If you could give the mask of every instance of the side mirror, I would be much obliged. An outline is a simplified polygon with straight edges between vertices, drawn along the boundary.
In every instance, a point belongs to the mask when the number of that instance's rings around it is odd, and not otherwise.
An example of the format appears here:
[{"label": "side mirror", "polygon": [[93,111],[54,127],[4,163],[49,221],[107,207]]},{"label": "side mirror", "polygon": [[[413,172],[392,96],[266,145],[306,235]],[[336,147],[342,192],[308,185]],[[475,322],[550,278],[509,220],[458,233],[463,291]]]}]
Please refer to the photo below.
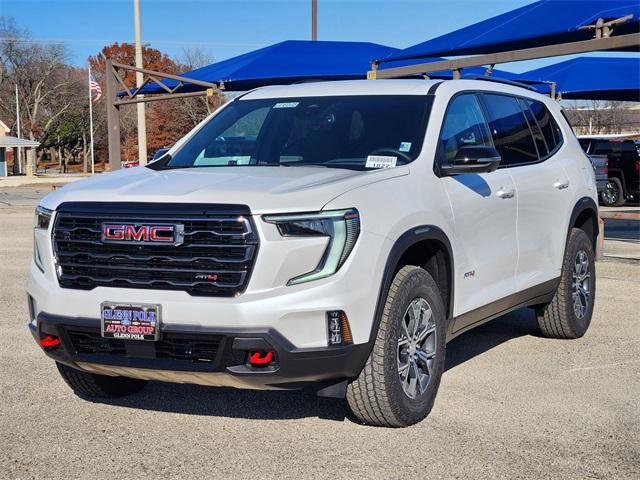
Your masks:
[{"label": "side mirror", "polygon": [[494,148],[489,146],[476,145],[462,146],[456,153],[452,163],[448,165],[442,165],[440,168],[443,174],[447,176],[469,173],[486,173],[495,171],[501,161],[501,157],[498,151]]}]

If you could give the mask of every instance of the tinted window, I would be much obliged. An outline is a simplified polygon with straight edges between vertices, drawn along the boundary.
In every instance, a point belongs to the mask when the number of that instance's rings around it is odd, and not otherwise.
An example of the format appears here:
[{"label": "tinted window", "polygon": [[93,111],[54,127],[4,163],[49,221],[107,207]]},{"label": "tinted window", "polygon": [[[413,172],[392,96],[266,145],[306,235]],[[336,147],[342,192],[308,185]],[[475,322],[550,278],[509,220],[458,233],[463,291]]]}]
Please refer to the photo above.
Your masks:
[{"label": "tinted window", "polygon": [[596,141],[594,147],[594,151],[593,153],[597,155],[602,155],[612,153],[614,151],[612,143],[608,141]]},{"label": "tinted window", "polygon": [[369,155],[395,156],[398,165],[408,163],[416,158],[421,149],[430,103],[425,97],[416,95],[400,96],[338,96],[243,100],[234,101],[211,119],[174,155],[165,168],[264,166],[300,166],[311,165],[364,170]]},{"label": "tinted window", "polygon": [[524,164],[539,161],[538,155],[531,132],[527,123],[525,116],[520,107],[518,101],[515,97],[502,95],[484,94],[489,116],[489,123],[495,144],[502,157],[501,165],[513,165]]},{"label": "tinted window", "polygon": [[547,108],[542,102],[530,100],[526,100],[541,130],[549,150],[552,152],[562,143],[562,139],[560,129],[553,117]]},{"label": "tinted window", "polygon": [[460,147],[470,145],[481,145],[492,146],[490,134],[478,98],[473,94],[466,94],[455,97],[450,103],[445,116],[440,141],[440,158],[450,163],[455,156]]},{"label": "tinted window", "polygon": [[595,140],[594,154],[604,154],[621,155],[623,154],[636,157],[637,152],[634,141],[605,140]]},{"label": "tinted window", "polygon": [[524,113],[528,123],[540,157],[545,157],[548,153],[553,147],[548,147],[547,143],[539,126],[532,112],[528,106],[529,102],[527,100],[520,98],[519,103],[521,108]]}]

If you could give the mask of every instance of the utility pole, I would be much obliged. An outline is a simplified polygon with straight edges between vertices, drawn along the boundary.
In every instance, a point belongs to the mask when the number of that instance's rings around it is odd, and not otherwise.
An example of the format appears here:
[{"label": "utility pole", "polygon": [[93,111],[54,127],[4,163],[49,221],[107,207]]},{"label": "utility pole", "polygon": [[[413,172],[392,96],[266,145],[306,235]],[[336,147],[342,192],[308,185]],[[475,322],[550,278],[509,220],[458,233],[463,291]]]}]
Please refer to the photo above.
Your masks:
[{"label": "utility pole", "polygon": [[[146,119],[145,118],[145,102],[137,103],[137,116],[138,138],[138,156],[140,165],[146,165],[147,161]],[[138,0],[134,0],[134,6],[135,40],[135,62],[137,68],[143,68],[143,62],[141,38],[140,5]],[[143,81],[143,73],[136,71],[136,86],[141,88]]]},{"label": "utility pole", "polygon": [[317,39],[317,0],[312,0],[311,13],[312,28],[311,33],[311,39],[314,41],[318,40]]},{"label": "utility pole", "polygon": [[[21,138],[20,110],[18,89],[18,85],[16,83],[15,86],[16,111],[16,128],[17,138]],[[22,149],[18,147],[17,151],[17,155],[18,169],[19,173],[22,173],[22,157],[21,153]],[[16,160],[14,158],[14,163]]]}]

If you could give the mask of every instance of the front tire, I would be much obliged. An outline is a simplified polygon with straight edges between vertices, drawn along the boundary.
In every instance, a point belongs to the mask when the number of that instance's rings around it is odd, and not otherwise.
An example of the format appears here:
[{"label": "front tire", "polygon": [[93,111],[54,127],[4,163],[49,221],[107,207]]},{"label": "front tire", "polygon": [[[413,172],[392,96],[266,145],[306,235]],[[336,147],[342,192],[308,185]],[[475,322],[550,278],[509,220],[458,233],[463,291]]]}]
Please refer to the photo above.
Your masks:
[{"label": "front tire", "polygon": [[56,361],[56,365],[60,374],[64,380],[77,396],[88,398],[117,398],[127,396],[141,391],[148,382],[144,380],[122,377],[115,377],[90,373],[81,371],[60,363]]},{"label": "front tire", "polygon": [[441,294],[431,275],[421,268],[414,266],[404,266],[395,276],[389,289],[373,349],[360,375],[348,386],[347,401],[354,415],[363,423],[376,426],[401,427],[412,425],[424,419],[432,409],[444,368],[445,356],[446,318]]},{"label": "front tire", "polygon": [[595,257],[592,244],[586,233],[580,229],[573,228],[570,232],[565,252],[560,282],[554,297],[550,303],[537,311],[537,317],[540,328],[543,335],[550,338],[571,339],[582,337],[586,332],[590,324],[593,312],[596,289]]}]

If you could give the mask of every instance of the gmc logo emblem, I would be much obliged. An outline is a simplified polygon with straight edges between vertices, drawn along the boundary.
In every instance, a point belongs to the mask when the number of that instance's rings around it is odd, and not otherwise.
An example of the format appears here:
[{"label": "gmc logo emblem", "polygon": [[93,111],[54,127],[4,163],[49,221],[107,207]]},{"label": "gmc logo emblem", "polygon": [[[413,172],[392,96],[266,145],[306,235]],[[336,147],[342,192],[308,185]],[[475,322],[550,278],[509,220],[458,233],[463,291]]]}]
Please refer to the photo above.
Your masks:
[{"label": "gmc logo emblem", "polygon": [[167,244],[176,246],[182,244],[184,240],[184,225],[155,225],[133,224],[118,224],[104,223],[102,226],[102,241],[114,243],[142,243]]}]

